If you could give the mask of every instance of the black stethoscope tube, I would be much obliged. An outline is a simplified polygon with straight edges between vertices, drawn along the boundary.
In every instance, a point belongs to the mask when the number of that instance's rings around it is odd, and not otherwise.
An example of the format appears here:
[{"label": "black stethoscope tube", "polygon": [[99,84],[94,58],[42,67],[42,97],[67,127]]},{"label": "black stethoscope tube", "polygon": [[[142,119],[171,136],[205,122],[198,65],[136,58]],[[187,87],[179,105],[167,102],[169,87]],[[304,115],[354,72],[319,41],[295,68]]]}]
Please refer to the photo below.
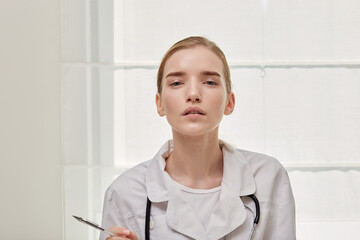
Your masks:
[{"label": "black stethoscope tube", "polygon": [[254,201],[256,210],[254,221],[254,224],[258,224],[258,223],[260,219],[260,206],[259,202],[257,198],[254,194],[250,194],[252,195],[247,195],[247,197],[249,197]]},{"label": "black stethoscope tube", "polygon": [[146,211],[145,228],[145,240],[150,240],[150,218],[151,206],[151,202],[148,197],[147,200]]},{"label": "black stethoscope tube", "polygon": [[[147,200],[146,208],[145,227],[145,240],[150,240],[150,220],[151,206],[151,202],[148,197]],[[256,210],[253,226],[257,225],[260,219],[260,205],[258,200],[254,194],[251,194],[246,196],[249,197],[254,201]],[[252,232],[251,234],[250,238],[252,236]]]}]

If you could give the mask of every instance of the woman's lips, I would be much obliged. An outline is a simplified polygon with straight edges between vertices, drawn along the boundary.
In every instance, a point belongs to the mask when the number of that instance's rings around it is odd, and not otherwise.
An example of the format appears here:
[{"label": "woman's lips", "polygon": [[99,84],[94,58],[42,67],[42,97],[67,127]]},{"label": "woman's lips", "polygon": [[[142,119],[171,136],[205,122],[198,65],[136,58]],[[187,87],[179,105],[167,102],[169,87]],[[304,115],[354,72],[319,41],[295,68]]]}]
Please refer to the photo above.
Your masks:
[{"label": "woman's lips", "polygon": [[183,113],[183,115],[187,116],[190,115],[205,115],[205,113],[201,108],[193,106],[191,106],[186,109],[185,110]]},{"label": "woman's lips", "polygon": [[201,114],[188,114],[183,117],[186,117],[188,119],[192,120],[202,118],[205,116]]},{"label": "woman's lips", "polygon": [[191,120],[201,118],[205,115],[206,115],[204,111],[201,108],[193,106],[188,107],[183,113],[183,117],[184,116],[188,119],[193,119]]}]

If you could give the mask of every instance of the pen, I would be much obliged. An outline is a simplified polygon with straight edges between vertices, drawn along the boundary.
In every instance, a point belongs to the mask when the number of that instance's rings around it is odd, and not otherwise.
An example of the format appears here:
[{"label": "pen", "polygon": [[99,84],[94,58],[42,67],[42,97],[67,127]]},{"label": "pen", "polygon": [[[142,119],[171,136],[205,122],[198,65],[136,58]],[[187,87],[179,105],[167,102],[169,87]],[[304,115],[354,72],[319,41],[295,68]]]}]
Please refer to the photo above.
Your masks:
[{"label": "pen", "polygon": [[106,229],[105,229],[99,225],[86,219],[80,218],[82,217],[75,216],[73,215],[74,218],[80,222],[81,222],[88,225],[93,227],[101,231],[102,231],[111,236],[118,236],[113,233]]}]

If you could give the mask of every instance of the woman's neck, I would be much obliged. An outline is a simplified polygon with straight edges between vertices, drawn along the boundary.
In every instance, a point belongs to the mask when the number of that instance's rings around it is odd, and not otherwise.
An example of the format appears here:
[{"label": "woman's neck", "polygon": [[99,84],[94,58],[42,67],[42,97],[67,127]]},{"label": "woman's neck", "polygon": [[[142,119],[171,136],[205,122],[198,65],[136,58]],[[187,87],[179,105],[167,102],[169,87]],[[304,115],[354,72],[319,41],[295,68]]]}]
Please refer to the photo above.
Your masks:
[{"label": "woman's neck", "polygon": [[173,179],[177,182],[187,187],[201,189],[208,189],[219,186],[221,185],[223,170],[223,162],[222,151],[219,145],[219,140],[217,133],[210,133],[203,136],[185,136],[177,133],[173,133],[173,139],[174,149],[167,160],[165,169],[171,177]]}]

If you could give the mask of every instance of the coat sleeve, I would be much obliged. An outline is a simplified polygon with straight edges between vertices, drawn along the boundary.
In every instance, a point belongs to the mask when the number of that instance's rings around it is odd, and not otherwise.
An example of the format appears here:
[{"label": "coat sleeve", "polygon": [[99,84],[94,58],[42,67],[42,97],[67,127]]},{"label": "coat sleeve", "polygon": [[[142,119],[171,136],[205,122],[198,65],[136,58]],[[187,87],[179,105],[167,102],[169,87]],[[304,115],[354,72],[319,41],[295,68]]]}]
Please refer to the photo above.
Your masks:
[{"label": "coat sleeve", "polygon": [[289,178],[286,170],[282,167],[281,176],[282,181],[280,182],[279,191],[277,191],[278,195],[278,201],[276,201],[273,218],[272,220],[274,225],[274,230],[271,235],[274,235],[269,239],[284,240],[296,240],[296,230],[295,207],[295,203],[293,194]]},{"label": "coat sleeve", "polygon": [[[124,222],[124,218],[121,215],[117,204],[119,204],[119,199],[117,199],[116,195],[113,190],[110,187],[105,193],[103,209],[102,222],[102,226],[106,229],[108,229],[113,226],[119,226],[123,227],[128,228],[128,227],[125,220]],[[99,240],[105,240],[109,235],[101,231]]]}]

